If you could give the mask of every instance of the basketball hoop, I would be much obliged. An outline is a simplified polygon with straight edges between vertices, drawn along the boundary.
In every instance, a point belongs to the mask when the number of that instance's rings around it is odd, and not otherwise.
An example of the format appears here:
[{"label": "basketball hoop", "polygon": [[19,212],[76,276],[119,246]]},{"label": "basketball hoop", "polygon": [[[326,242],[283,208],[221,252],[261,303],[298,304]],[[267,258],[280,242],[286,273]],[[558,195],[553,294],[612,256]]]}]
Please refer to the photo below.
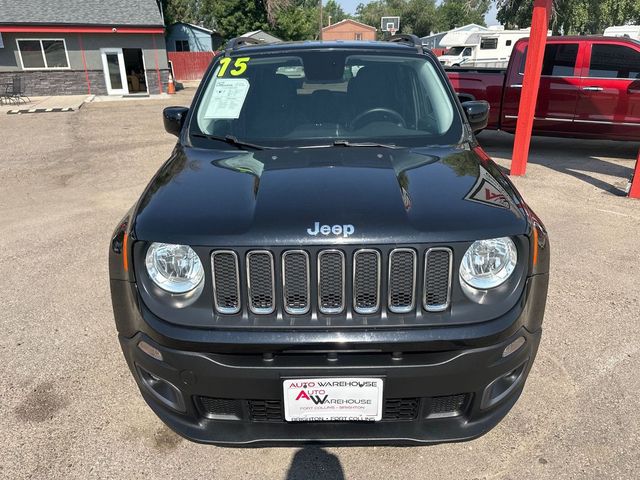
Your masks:
[{"label": "basketball hoop", "polygon": [[400,16],[385,16],[381,18],[381,28],[380,26],[382,32],[388,32],[392,37],[399,31],[400,25]]}]

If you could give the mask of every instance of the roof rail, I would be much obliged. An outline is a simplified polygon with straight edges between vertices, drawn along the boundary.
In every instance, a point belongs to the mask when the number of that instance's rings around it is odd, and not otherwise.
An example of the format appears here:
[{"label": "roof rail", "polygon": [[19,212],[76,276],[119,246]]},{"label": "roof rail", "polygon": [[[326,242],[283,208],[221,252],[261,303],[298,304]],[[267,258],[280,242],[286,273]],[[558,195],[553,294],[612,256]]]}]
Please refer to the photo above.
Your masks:
[{"label": "roof rail", "polygon": [[227,55],[238,48],[248,45],[258,45],[264,43],[260,41],[250,37],[235,37],[227,42],[225,46],[225,55]]},{"label": "roof rail", "polygon": [[388,41],[390,42],[403,43],[412,46],[416,47],[419,53],[423,54],[423,46],[420,38],[415,35],[411,34],[397,34],[390,37]]}]

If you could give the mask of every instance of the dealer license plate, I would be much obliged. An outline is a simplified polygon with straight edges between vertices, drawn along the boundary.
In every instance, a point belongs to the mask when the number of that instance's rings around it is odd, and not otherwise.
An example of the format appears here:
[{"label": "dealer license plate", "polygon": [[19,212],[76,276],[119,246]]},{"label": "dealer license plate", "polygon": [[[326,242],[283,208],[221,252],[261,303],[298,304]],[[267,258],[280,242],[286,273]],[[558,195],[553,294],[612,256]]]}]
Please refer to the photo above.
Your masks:
[{"label": "dealer license plate", "polygon": [[338,377],[333,378],[291,379],[283,381],[285,419],[292,422],[297,421],[380,421],[382,416],[383,380],[379,378],[352,378]]}]

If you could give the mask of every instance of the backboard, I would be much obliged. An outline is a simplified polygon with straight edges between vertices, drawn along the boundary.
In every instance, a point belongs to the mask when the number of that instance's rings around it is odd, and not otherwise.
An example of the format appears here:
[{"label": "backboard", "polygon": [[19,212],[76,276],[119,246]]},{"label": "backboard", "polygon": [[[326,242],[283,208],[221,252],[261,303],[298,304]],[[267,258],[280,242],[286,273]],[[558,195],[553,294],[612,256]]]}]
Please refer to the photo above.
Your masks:
[{"label": "backboard", "polygon": [[393,36],[393,34],[397,33],[400,27],[400,16],[383,16],[381,19],[381,31],[386,32],[390,32]]}]

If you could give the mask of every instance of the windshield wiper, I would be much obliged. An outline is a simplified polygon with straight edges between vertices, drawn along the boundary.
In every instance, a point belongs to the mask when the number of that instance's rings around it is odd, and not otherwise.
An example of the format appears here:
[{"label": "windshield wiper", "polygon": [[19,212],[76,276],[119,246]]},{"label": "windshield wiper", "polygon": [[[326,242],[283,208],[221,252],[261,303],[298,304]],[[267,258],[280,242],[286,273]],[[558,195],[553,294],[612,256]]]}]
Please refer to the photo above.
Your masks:
[{"label": "windshield wiper", "polygon": [[193,136],[213,140],[221,141],[234,146],[240,149],[248,148],[250,149],[259,150],[269,149],[273,147],[268,147],[247,142],[242,141],[231,135],[220,136],[197,133],[192,133]]},{"label": "windshield wiper", "polygon": [[372,142],[350,142],[346,140],[337,140],[333,142],[333,146],[344,147],[376,147],[394,149],[398,149],[403,148],[393,144],[387,144]]}]

